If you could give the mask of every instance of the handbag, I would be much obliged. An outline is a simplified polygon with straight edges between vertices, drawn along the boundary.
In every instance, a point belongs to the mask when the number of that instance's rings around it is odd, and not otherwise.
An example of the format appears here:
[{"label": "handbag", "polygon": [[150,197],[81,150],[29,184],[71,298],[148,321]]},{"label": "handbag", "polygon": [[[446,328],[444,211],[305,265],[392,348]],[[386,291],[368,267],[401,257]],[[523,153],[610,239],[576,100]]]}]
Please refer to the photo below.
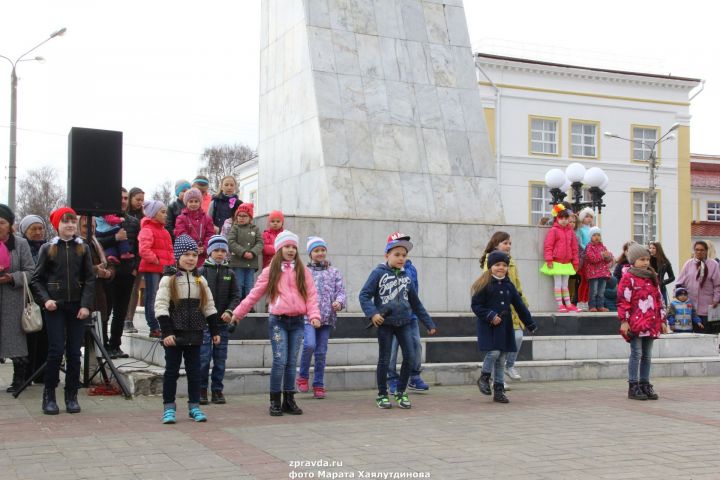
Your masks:
[{"label": "handbag", "polygon": [[33,333],[42,330],[43,325],[43,321],[40,307],[35,302],[31,291],[29,287],[26,275],[23,275],[25,298],[25,304],[22,316],[22,320],[21,322],[22,328],[25,333]]}]

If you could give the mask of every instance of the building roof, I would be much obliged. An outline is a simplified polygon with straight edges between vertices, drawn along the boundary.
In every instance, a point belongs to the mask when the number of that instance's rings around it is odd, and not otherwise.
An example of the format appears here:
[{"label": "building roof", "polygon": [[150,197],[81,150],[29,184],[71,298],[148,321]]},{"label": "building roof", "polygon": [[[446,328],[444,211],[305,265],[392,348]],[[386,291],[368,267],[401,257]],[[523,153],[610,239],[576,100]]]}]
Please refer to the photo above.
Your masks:
[{"label": "building roof", "polygon": [[657,79],[672,80],[699,83],[703,81],[701,79],[686,77],[638,72],[626,71],[566,64],[557,63],[535,60],[513,57],[481,53],[475,53],[476,57],[504,61],[509,61],[543,66],[573,69],[579,69],[607,73],[647,77]]},{"label": "building roof", "polygon": [[720,188],[720,163],[709,163],[692,161],[691,164],[691,187],[710,188]]},{"label": "building roof", "polygon": [[693,221],[691,225],[691,235],[694,237],[720,237],[720,222],[702,221]]}]

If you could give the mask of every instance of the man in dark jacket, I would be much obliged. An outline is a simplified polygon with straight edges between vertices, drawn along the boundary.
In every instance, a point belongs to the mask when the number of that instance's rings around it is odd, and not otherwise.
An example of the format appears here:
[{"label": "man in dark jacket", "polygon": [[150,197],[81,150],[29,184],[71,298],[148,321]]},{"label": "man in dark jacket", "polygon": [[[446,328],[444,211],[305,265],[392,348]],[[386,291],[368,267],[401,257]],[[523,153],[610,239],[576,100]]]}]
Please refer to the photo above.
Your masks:
[{"label": "man in dark jacket", "polygon": [[171,202],[168,206],[168,212],[166,220],[166,228],[170,234],[173,241],[175,240],[174,231],[177,217],[181,214],[185,206],[183,199],[185,192],[191,188],[191,184],[186,180],[182,179],[175,182],[175,189],[176,199]]},{"label": "man in dark jacket", "polygon": [[[112,317],[110,321],[109,352],[112,358],[127,358],[127,354],[120,350],[123,326],[128,333],[137,332],[131,321],[125,323],[133,288],[137,278],[137,270],[140,258],[137,239],[140,228],[140,222],[134,216],[123,213],[125,220],[123,228],[114,235],[107,237],[97,238],[103,247],[112,246],[119,241],[127,240],[130,245],[130,250],[135,256],[134,258],[121,260],[119,265],[117,265],[114,279],[106,285],[106,294],[108,298],[109,311],[107,317]],[[129,197],[127,190],[122,188],[122,209],[125,213],[128,207]],[[107,331],[108,326],[103,324],[103,328]]]}]

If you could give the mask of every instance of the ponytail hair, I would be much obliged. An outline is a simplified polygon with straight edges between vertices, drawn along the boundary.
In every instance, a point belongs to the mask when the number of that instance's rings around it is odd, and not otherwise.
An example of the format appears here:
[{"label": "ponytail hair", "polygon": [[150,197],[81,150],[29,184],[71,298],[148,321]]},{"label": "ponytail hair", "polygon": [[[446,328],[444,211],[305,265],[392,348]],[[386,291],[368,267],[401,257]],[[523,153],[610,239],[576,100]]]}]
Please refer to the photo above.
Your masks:
[{"label": "ponytail hair", "polygon": [[489,269],[484,271],[482,275],[472,284],[471,289],[471,295],[474,296],[479,293],[484,289],[485,289],[490,282],[492,275]]}]

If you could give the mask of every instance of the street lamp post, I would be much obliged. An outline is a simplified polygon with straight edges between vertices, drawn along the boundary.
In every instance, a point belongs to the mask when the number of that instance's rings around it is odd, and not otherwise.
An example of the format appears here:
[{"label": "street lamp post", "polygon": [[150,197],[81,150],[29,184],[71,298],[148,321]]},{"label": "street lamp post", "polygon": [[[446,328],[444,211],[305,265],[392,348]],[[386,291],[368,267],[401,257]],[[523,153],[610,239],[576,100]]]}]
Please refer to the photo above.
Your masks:
[{"label": "street lamp post", "polygon": [[655,241],[655,219],[656,189],[655,182],[657,173],[657,163],[656,146],[663,142],[675,138],[671,133],[677,129],[680,125],[679,123],[674,123],[671,128],[651,144],[643,140],[634,140],[620,136],[611,132],[604,132],[605,137],[615,138],[635,143],[639,143],[650,150],[648,158],[649,182],[646,217],[647,230],[644,236],[644,243],[646,244]]},{"label": "street lamp post", "polygon": [[18,79],[16,71],[18,64],[23,61],[43,61],[43,57],[35,57],[31,59],[24,59],[24,57],[50,40],[56,37],[64,35],[66,28],[61,28],[53,33],[47,38],[14,60],[2,55],[0,57],[8,61],[12,65],[11,76],[10,122],[10,137],[9,154],[8,177],[8,204],[11,209],[15,209],[16,164],[17,142],[17,87]]},{"label": "street lamp post", "polygon": [[[601,213],[604,206],[603,199],[609,179],[602,169],[595,167],[587,169],[580,163],[571,163],[564,172],[557,168],[549,170],[545,176],[545,183],[549,187],[552,198],[551,204],[561,203],[567,195],[565,192],[572,187],[573,195],[572,209],[576,213],[586,207],[591,207]],[[584,199],[582,190],[584,185],[589,185],[590,200]]]}]

